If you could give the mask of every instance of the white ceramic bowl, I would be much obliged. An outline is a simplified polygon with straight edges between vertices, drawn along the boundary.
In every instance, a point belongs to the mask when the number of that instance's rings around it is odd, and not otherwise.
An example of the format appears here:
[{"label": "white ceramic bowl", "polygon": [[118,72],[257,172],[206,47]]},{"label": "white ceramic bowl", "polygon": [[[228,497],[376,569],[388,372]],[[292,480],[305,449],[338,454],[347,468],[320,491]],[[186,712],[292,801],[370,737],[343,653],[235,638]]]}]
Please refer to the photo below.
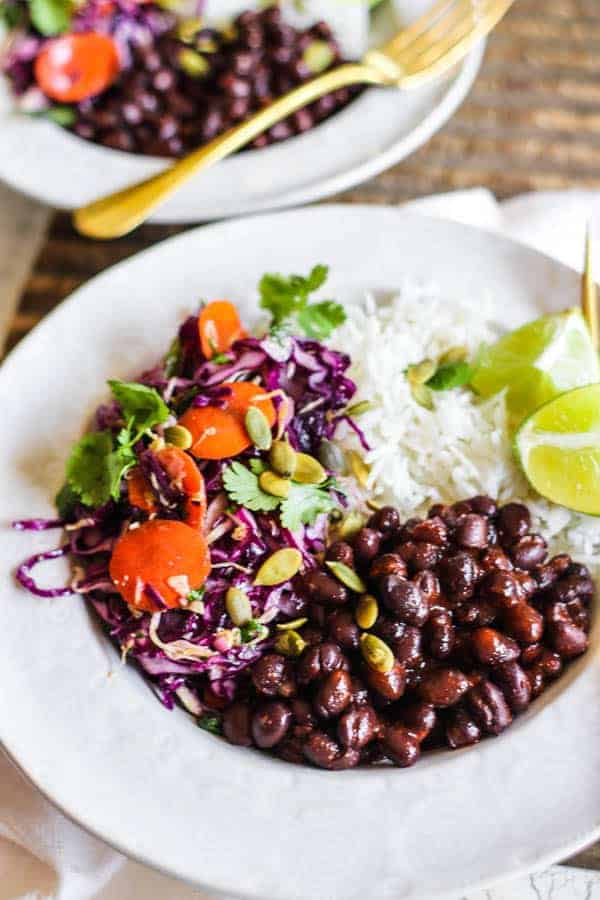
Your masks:
[{"label": "white ceramic bowl", "polygon": [[[481,43],[450,77],[407,94],[385,89],[369,89],[346,108],[307,133],[270,147],[233,156],[198,176],[166,202],[150,221],[168,223],[196,222],[304,203],[344,190],[370,178],[414,152],[445,124],[466,96],[479,69],[485,47]],[[16,189],[56,208],[71,209],[155,174],[167,164],[164,160],[124,153],[87,142],[49,122],[15,113],[7,81],[0,79],[0,179]],[[408,22],[423,12],[424,0],[394,0],[403,20]]]},{"label": "white ceramic bowl", "polygon": [[[78,597],[46,602],[27,595],[12,579],[16,564],[35,550],[52,546],[57,534],[12,533],[6,526],[1,544],[0,737],[11,756],[52,801],[85,827],[126,853],[200,886],[258,900],[419,900],[453,894],[547,864],[574,851],[600,834],[599,628],[595,621],[590,651],[505,734],[460,752],[428,755],[413,769],[379,769],[332,773],[291,765],[227,743],[198,729],[185,713],[164,711],[135,670],[124,667]],[[3,520],[51,513],[53,492],[59,486],[68,449],[92,409],[106,393],[106,378],[132,376],[163,353],[183,315],[195,308],[199,297],[226,296],[238,303],[245,318],[255,317],[254,289],[263,271],[303,272],[319,260],[332,266],[328,293],[351,304],[367,289],[393,289],[405,275],[439,281],[446,294],[476,299],[486,290],[495,296],[499,319],[510,326],[544,310],[557,310],[578,302],[579,280],[576,273],[538,253],[490,233],[379,207],[325,206],[228,223],[186,233],[113,268],[84,286],[41,323],[11,354],[0,371],[0,394],[4,438],[0,447]]]}]

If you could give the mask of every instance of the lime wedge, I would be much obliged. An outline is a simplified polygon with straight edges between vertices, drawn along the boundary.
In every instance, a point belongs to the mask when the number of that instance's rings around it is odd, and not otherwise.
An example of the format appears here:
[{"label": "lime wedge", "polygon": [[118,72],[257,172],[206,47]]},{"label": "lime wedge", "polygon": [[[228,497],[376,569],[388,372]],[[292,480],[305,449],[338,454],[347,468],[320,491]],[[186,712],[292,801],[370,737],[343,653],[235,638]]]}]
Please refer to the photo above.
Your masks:
[{"label": "lime wedge", "polygon": [[562,394],[531,414],[523,423],[516,434],[515,449],[523,469],[531,485],[544,497],[573,510],[591,515],[600,515],[600,384],[591,384]]},{"label": "lime wedge", "polygon": [[542,317],[506,335],[494,344],[482,349],[470,386],[481,396],[487,398],[506,388],[507,407],[512,426],[516,427],[533,410],[564,392],[580,386],[600,381],[600,368],[598,356],[593,347],[588,328],[579,309],[574,308],[561,313]]}]

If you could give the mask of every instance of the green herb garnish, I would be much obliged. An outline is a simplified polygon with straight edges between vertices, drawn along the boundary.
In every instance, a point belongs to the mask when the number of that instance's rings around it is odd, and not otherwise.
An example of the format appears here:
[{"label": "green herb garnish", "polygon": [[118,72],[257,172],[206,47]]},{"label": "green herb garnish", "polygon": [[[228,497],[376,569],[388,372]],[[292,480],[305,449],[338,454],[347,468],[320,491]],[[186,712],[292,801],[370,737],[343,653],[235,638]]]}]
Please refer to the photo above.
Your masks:
[{"label": "green herb garnish", "polygon": [[331,496],[328,489],[323,489],[324,485],[292,484],[289,495],[281,504],[281,522],[283,526],[291,531],[298,531],[302,524],[309,525],[313,523],[319,514],[331,512],[337,506],[336,502]]},{"label": "green herb garnish", "polygon": [[264,492],[259,485],[258,476],[239,462],[234,462],[223,472],[223,484],[230,498],[238,504],[256,512],[268,512],[277,508],[281,502],[279,498]]},{"label": "green herb garnish", "polygon": [[197,725],[204,730],[216,735],[222,735],[222,726],[220,718],[216,716],[208,714],[205,714],[197,719]]},{"label": "green herb garnish", "polygon": [[345,321],[346,315],[341,305],[331,300],[326,300],[315,303],[309,303],[309,296],[324,284],[328,275],[328,266],[316,265],[307,277],[292,275],[287,277],[277,274],[264,274],[259,285],[261,307],[269,311],[272,315],[271,334],[283,331],[282,325],[296,326],[308,336],[318,340],[323,340],[329,337],[334,329]]},{"label": "green herb garnish", "polygon": [[63,127],[69,127],[75,123],[77,116],[73,107],[67,106],[53,106],[44,113],[46,118]]},{"label": "green herb garnish", "polygon": [[459,361],[440,366],[434,374],[426,383],[427,387],[436,391],[442,391],[457,388],[466,385],[470,380],[473,374],[473,369],[469,364],[463,361]]}]

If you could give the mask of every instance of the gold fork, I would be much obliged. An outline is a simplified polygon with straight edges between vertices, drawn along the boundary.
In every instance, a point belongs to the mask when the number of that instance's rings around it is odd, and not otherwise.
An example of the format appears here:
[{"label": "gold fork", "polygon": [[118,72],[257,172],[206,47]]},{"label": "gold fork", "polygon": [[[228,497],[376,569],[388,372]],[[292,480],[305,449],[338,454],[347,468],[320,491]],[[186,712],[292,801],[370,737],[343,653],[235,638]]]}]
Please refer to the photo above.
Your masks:
[{"label": "gold fork", "polygon": [[391,86],[402,89],[414,88],[440,76],[465,57],[474,44],[490,32],[515,0],[438,0],[431,10],[385,45],[367,52],[362,61],[343,65],[311,80],[278,99],[246,121],[201,147],[157,175],[78,209],[74,214],[74,225],[81,234],[100,239],[109,239],[127,234],[138,226],[172,193],[198,172],[238,150],[278,122],[304,106],[339,88],[357,84]]},{"label": "gold fork", "polygon": [[584,317],[588,325],[594,349],[598,351],[600,348],[600,338],[599,317],[597,288],[594,280],[593,271],[592,250],[591,229],[588,223],[586,236],[584,272],[582,278],[581,304]]}]

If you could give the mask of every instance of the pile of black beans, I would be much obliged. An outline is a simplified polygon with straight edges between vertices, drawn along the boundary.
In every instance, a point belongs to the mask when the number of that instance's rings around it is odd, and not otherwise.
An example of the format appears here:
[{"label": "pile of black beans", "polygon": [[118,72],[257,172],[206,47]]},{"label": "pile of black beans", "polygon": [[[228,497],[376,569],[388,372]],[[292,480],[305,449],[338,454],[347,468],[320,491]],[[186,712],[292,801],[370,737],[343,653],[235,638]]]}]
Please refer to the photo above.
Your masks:
[{"label": "pile of black beans", "polygon": [[528,507],[514,502],[501,507],[485,495],[448,506],[434,505],[426,519],[410,519],[403,524],[393,507],[382,507],[351,540],[337,540],[328,547],[325,559],[341,562],[361,575],[377,604],[378,614],[369,632],[379,637],[393,653],[393,667],[384,673],[371,668],[361,652],[361,629],[356,620],[359,598],[323,565],[299,576],[297,587],[306,599],[308,621],[298,631],[307,644],[297,658],[270,651],[252,666],[250,685],[223,714],[223,735],[234,744],[261,748],[289,761],[338,770],[387,760],[402,768],[413,765],[424,750],[446,747],[454,749],[477,743],[485,735],[498,735],[550,685],[572,659],[587,651],[593,583],[589,570],[564,553],[549,559],[544,537],[531,531]]},{"label": "pile of black beans", "polygon": [[[229,33],[203,28],[186,43],[173,32],[162,35],[152,45],[133,49],[134,63],[109,90],[98,96],[82,102],[76,107],[77,119],[72,128],[80,137],[123,151],[167,157],[178,157],[208,142],[314,75],[304,59],[306,50],[317,42],[329,48],[331,59],[326,69],[341,63],[340,51],[327,22],[320,22],[301,32],[283,21],[278,7],[270,7],[260,12],[248,11],[240,14]],[[294,114],[255,139],[253,147],[263,147],[306,131],[348,103],[356,90],[343,87]],[[185,68],[182,61],[190,50],[207,70],[192,76]]]}]

